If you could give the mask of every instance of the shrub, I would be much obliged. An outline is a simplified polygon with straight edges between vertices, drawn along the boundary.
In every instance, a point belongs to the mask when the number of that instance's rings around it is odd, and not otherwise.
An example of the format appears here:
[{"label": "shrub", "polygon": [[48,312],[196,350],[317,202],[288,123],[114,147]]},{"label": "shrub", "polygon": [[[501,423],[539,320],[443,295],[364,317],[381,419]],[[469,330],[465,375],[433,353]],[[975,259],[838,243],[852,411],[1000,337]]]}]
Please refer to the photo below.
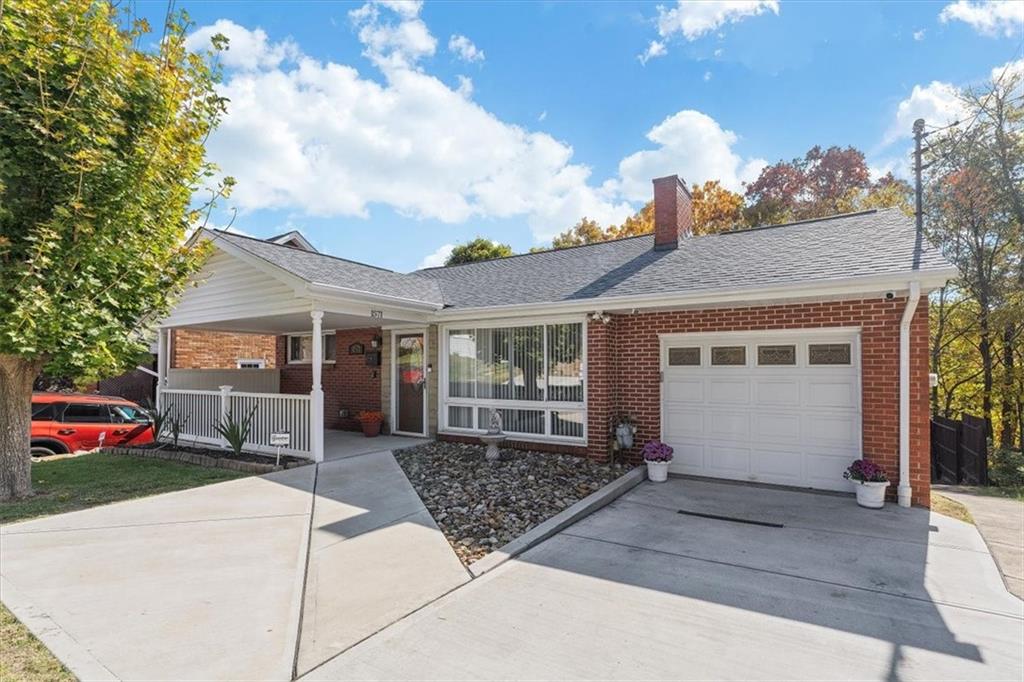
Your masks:
[{"label": "shrub", "polygon": [[228,443],[231,447],[236,457],[240,457],[243,448],[249,437],[252,419],[255,412],[255,407],[248,414],[240,420],[236,421],[231,411],[216,428],[218,432]]},{"label": "shrub", "polygon": [[988,469],[989,482],[993,485],[1003,487],[1024,486],[1024,455],[1023,451],[1007,448],[993,448],[989,457]]},{"label": "shrub", "polygon": [[642,450],[642,454],[645,461],[656,462],[668,462],[672,460],[674,451],[672,447],[664,443],[657,439],[654,439],[645,444]]},{"label": "shrub", "polygon": [[189,420],[188,416],[182,419],[175,415],[170,419],[169,424],[170,431],[174,448],[177,449],[181,431]]},{"label": "shrub", "polygon": [[882,467],[867,459],[858,459],[853,462],[843,474],[845,479],[863,482],[886,482],[889,480],[885,471]]}]

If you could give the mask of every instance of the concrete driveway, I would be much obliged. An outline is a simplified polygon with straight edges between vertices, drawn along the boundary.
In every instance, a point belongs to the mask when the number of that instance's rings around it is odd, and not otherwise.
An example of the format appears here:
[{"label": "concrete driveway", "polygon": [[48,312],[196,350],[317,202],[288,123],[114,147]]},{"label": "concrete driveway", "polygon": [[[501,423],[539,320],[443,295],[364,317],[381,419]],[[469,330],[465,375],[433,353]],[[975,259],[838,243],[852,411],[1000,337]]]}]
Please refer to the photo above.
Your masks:
[{"label": "concrete driveway", "polygon": [[[919,509],[860,510],[850,497],[675,479],[665,484],[645,484],[511,562],[436,601],[312,671],[308,680],[365,679],[993,679],[1020,680],[1024,674],[1024,604],[1006,591],[988,551],[973,526]],[[759,525],[681,514],[679,510],[778,524]]]}]

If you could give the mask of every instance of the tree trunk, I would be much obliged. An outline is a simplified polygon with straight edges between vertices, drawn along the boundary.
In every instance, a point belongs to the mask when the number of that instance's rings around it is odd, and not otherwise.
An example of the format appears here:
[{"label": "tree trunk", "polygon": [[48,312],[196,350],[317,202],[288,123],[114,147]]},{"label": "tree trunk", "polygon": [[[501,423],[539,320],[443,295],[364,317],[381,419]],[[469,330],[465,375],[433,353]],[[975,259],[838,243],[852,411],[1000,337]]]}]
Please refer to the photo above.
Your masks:
[{"label": "tree trunk", "polygon": [[41,361],[12,355],[0,354],[0,502],[32,495],[31,478],[30,435],[31,415],[31,398],[33,383],[41,367]]},{"label": "tree trunk", "polygon": [[993,371],[990,324],[987,300],[981,299],[980,304],[979,327],[979,351],[982,362],[983,392],[982,397],[982,416],[986,423],[986,438],[990,438],[994,435],[992,427],[992,405]]},{"label": "tree trunk", "polygon": [[1016,383],[1015,376],[1014,339],[1016,334],[1016,330],[1013,324],[1007,324],[1003,331],[1003,382],[1001,398],[1001,426],[999,438],[1000,447],[1008,449],[1014,447],[1016,419],[1016,406],[1013,394]]}]

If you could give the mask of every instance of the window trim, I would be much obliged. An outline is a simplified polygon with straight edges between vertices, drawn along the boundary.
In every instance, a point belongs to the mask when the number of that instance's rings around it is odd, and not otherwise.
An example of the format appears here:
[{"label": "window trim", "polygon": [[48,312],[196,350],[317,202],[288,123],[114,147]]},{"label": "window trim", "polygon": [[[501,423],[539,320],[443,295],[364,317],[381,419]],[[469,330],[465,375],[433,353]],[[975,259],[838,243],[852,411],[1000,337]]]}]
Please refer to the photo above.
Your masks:
[{"label": "window trim", "polygon": [[[286,334],[286,364],[291,365],[312,365],[312,359],[308,360],[291,360],[291,354],[292,340],[296,338],[312,338],[312,332],[306,333]],[[323,359],[321,364],[335,364],[337,355],[337,338],[335,341],[335,359]],[[336,336],[336,330],[323,331],[321,335],[325,340],[327,336]],[[321,345],[326,354],[326,342]]]},{"label": "window trim", "polygon": [[[587,444],[589,435],[588,420],[588,322],[585,316],[560,316],[555,317],[506,318],[475,321],[463,320],[438,325],[438,361],[440,368],[437,414],[438,432],[459,435],[476,435],[486,432],[486,426],[481,428],[478,419],[478,408],[537,409],[544,411],[545,434],[504,431],[515,440],[525,442],[550,443],[583,446]],[[548,355],[546,326],[560,324],[579,324],[581,332],[581,375],[583,400],[575,402],[559,401],[543,401],[453,397],[449,395],[449,332],[453,330],[470,329],[484,329],[544,326],[544,357],[546,378]],[[551,411],[574,412],[583,412],[583,433],[581,437],[551,435]],[[472,407],[476,428],[450,426],[448,420],[448,410],[449,406]]]}]

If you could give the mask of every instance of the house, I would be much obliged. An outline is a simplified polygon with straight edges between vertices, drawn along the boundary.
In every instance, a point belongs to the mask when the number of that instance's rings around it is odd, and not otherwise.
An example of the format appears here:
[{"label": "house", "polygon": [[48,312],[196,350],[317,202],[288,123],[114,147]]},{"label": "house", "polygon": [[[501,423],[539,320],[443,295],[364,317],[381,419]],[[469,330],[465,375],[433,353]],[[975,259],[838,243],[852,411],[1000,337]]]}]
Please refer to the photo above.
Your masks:
[{"label": "house", "polygon": [[[380,409],[394,433],[470,440],[487,427],[491,408],[499,410],[511,445],[608,458],[614,424],[625,414],[637,425],[635,458],[644,442],[659,437],[676,449],[673,472],[809,488],[849,490],[842,470],[862,453],[890,471],[902,505],[929,503],[928,344],[927,295],[955,272],[899,210],[875,210],[707,236],[693,236],[690,192],[676,175],[654,180],[655,234],[403,274],[317,252],[295,233],[267,241],[225,232],[204,231],[215,252],[160,330],[161,359],[172,335],[216,332],[274,337],[273,369],[224,368],[224,386],[170,387],[168,362],[159,363],[162,400],[192,415],[190,428],[196,437],[218,441],[213,424],[227,411],[253,412],[255,445],[268,448],[270,431],[289,431],[291,452],[321,460],[325,429],[352,428],[355,410]],[[276,375],[268,389],[239,388],[248,371]]]}]

